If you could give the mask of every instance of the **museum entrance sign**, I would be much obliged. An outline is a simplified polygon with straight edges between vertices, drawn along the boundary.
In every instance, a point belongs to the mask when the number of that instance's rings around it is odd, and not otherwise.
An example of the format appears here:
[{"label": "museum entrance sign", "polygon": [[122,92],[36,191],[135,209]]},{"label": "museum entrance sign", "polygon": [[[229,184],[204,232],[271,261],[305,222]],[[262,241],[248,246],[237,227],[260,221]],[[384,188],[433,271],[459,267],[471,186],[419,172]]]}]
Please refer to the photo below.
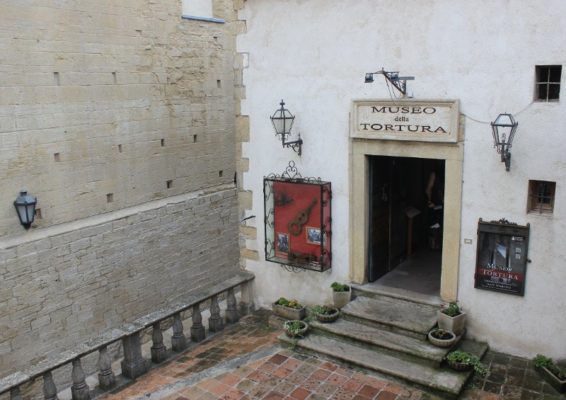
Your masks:
[{"label": "museum entrance sign", "polygon": [[415,101],[409,100],[387,101],[377,101],[365,100],[353,102],[351,137],[365,139],[397,140],[454,143],[458,141],[458,128],[459,106],[458,101]]}]

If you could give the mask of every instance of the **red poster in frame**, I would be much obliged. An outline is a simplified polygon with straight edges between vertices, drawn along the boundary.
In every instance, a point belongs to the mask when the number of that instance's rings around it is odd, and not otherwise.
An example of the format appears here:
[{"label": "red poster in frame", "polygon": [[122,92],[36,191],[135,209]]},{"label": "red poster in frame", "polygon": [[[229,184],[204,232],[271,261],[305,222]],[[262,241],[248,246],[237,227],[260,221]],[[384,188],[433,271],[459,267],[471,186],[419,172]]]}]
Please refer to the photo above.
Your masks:
[{"label": "red poster in frame", "polygon": [[266,235],[266,260],[301,268],[322,271],[331,268],[331,188],[330,183],[314,179],[275,177],[264,178],[265,223]]}]

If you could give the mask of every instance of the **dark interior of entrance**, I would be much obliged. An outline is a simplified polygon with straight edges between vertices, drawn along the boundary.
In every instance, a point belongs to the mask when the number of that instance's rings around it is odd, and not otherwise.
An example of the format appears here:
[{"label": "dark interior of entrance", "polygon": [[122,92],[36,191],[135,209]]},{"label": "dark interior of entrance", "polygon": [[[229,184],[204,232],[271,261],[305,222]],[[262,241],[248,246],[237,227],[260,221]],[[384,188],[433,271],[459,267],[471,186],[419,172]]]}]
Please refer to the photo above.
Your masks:
[{"label": "dark interior of entrance", "polygon": [[440,282],[444,205],[445,161],[441,160],[401,157],[372,156],[369,159],[370,172],[369,177],[369,229],[368,282],[378,281],[382,285],[433,295],[438,295],[440,287]]}]

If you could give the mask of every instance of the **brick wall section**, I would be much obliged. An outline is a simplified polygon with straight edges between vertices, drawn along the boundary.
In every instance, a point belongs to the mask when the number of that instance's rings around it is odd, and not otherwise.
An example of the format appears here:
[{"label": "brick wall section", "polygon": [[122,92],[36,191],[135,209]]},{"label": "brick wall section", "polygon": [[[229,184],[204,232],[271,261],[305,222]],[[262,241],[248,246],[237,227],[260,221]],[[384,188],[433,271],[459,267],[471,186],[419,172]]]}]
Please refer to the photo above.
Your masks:
[{"label": "brick wall section", "polygon": [[[0,200],[0,238],[23,233],[12,204],[20,189],[24,187],[39,199],[42,218],[35,223],[39,228],[116,210],[149,201],[231,182],[235,173],[234,140],[234,66],[235,32],[238,28],[232,0],[214,0],[215,17],[226,19],[225,25],[182,19],[181,0],[114,0],[58,2],[47,0],[8,0],[0,2]],[[111,192],[112,202],[106,200]]]},{"label": "brick wall section", "polygon": [[212,193],[140,212],[134,212],[126,217],[52,236],[0,250],[0,376],[6,375],[49,354],[83,342],[110,328],[144,315],[162,306],[173,304],[178,298],[207,284],[221,281],[229,274],[238,270],[238,234],[237,193],[234,188],[227,188]]}]

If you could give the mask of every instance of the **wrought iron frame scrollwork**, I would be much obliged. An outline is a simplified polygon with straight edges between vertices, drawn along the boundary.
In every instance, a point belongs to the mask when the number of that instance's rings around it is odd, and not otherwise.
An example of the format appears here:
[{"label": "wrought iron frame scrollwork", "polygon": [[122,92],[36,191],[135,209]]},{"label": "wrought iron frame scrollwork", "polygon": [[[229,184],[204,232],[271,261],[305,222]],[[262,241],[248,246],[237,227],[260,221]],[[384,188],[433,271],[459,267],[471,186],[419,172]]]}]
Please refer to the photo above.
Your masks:
[{"label": "wrought iron frame scrollwork", "polygon": [[[264,229],[265,237],[264,241],[265,259],[278,264],[285,269],[292,272],[300,272],[306,270],[310,270],[319,272],[323,272],[331,268],[332,261],[331,244],[332,231],[331,230],[331,201],[332,195],[330,182],[322,181],[320,177],[303,177],[298,170],[294,161],[290,161],[285,170],[280,174],[272,173],[264,177],[263,183],[264,199]],[[276,252],[275,211],[276,200],[273,185],[276,182],[280,182],[302,184],[308,184],[320,186],[321,193],[320,222],[321,239],[320,248],[320,257],[319,261],[315,263],[310,261],[302,262],[277,257]],[[324,220],[323,209],[328,206],[328,211],[327,220]],[[289,201],[289,199],[282,199],[282,201]],[[272,233],[270,236],[268,232]]]}]

